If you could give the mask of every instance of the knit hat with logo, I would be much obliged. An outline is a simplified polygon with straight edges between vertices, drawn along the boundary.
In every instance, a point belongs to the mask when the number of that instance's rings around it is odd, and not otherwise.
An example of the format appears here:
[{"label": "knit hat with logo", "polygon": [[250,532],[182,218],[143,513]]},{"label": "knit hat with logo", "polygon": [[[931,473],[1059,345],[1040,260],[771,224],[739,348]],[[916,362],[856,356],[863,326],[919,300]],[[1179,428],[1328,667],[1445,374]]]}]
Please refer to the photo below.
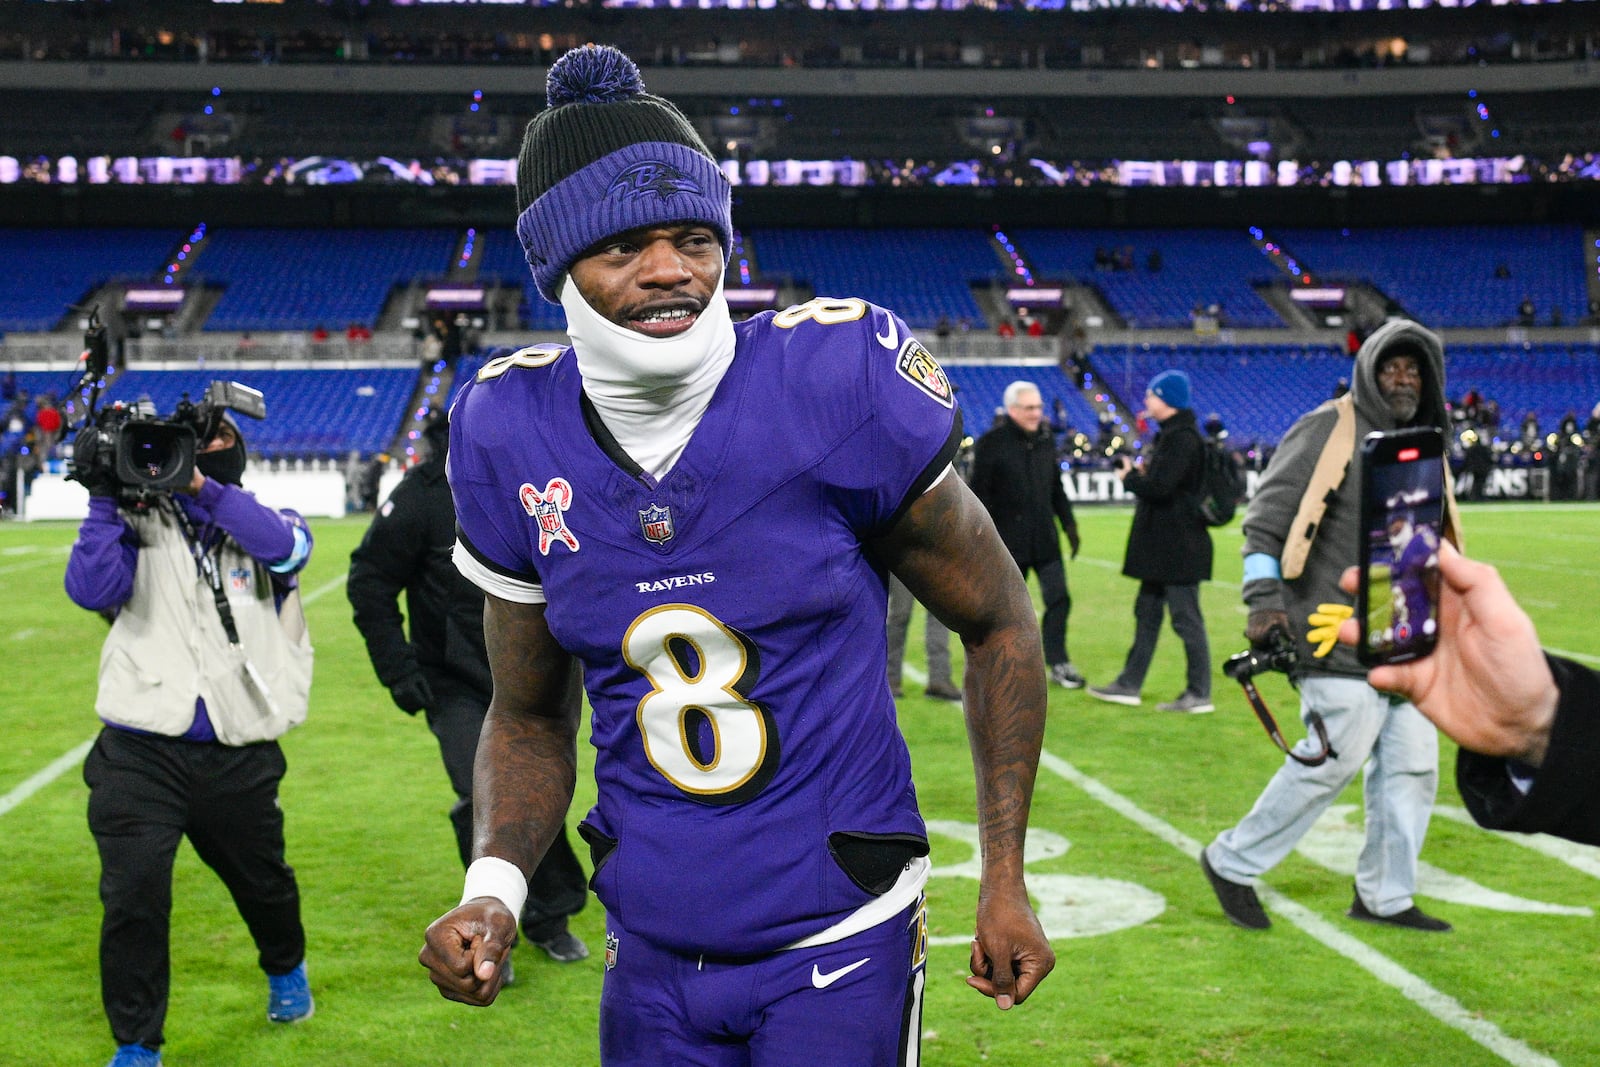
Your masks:
[{"label": "knit hat with logo", "polygon": [[726,256],[731,244],[731,186],[691,124],[671,102],[645,92],[637,66],[617,48],[590,44],[567,52],[551,66],[547,80],[547,108],[528,123],[519,157],[517,177],[518,235],[541,295],[554,304],[560,279],[583,252],[608,237],[642,227],[697,222],[715,229]]},{"label": "knit hat with logo", "polygon": [[1178,409],[1189,408],[1191,395],[1191,383],[1187,374],[1179,370],[1166,370],[1151,380],[1147,389],[1171,407]]}]

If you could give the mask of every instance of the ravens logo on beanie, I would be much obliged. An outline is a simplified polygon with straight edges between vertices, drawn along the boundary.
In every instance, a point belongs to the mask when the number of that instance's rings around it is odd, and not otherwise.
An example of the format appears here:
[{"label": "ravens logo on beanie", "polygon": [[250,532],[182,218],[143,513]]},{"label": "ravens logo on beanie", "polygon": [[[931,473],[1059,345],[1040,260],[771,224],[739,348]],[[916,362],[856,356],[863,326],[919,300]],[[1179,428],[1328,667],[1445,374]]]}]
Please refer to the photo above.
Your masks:
[{"label": "ravens logo on beanie", "polygon": [[671,102],[646,92],[637,66],[617,48],[591,44],[569,51],[553,64],[547,78],[547,108],[528,124],[519,156],[517,177],[518,235],[541,295],[555,303],[560,279],[583,252],[606,238],[642,227],[679,223],[701,223],[715,230],[726,254],[731,244],[731,186],[691,124]]}]

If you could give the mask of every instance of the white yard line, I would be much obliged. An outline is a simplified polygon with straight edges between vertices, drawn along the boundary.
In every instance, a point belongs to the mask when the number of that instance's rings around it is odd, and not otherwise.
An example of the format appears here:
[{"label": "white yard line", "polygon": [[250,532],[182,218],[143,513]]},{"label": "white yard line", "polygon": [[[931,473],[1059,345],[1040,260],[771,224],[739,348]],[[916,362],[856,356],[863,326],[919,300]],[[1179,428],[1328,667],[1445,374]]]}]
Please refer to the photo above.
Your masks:
[{"label": "white yard line", "polygon": [[59,757],[49,765],[0,798],[0,816],[4,815],[67,771],[79,765],[93,744],[94,738],[90,738]]},{"label": "white yard line", "polygon": [[39,558],[30,558],[22,562],[0,566],[0,575],[10,574],[60,563],[60,558],[70,554],[70,546],[66,546],[57,550],[47,551]]},{"label": "white yard line", "polygon": [[[1515,1067],[1559,1067],[1558,1062],[1511,1037],[1386,956],[1334,926],[1315,913],[1263,883],[1258,890],[1272,910],[1327,947],[1335,951],[1390,986],[1444,1024],[1465,1033],[1471,1039]],[[1156,837],[1197,861],[1203,846],[1167,822],[1147,812],[1122,795],[1046,750],[1041,753],[1041,765],[1077,787]],[[1196,867],[1195,885],[1202,886],[1200,873]]]},{"label": "white yard line", "polygon": [[348,573],[341,573],[336,578],[332,579],[310,592],[302,594],[302,604],[311,604],[326,594],[344,585],[348,577]]},{"label": "white yard line", "polygon": [[[1600,878],[1600,847],[1573,842],[1543,834],[1529,834],[1485,830],[1511,843],[1542,853],[1592,877]],[[1464,808],[1443,804],[1436,804],[1432,814],[1476,829],[1477,823]]]},{"label": "white yard line", "polygon": [[[0,817],[5,814],[66,772],[79,764],[92,746],[95,739],[91,737],[58,758],[49,765],[0,798]],[[344,585],[348,574],[341,574],[301,597],[304,604],[309,604]]]}]

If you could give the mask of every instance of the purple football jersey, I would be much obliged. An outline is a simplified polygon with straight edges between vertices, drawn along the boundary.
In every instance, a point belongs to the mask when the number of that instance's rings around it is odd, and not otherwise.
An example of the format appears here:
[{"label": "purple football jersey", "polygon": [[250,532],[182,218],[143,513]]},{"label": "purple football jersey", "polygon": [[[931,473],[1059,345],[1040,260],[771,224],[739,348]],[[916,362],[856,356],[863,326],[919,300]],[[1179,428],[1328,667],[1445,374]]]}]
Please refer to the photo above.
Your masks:
[{"label": "purple football jersey", "polygon": [[917,840],[926,839],[885,674],[886,575],[864,551],[864,542],[888,529],[949,463],[960,439],[960,419],[946,374],[893,314],[858,300],[819,300],[736,324],[737,353],[679,461],[658,484],[619,454],[583,399],[577,363],[566,350],[539,347],[489,363],[454,404],[449,464],[462,544],[484,570],[543,588],[550,632],[583,663],[592,716],[599,800],[581,829],[602,856],[592,884],[608,911],[632,932],[676,951],[732,956],[764,954],[824,928],[873,898],[830,856],[829,835],[838,832]]},{"label": "purple football jersey", "polygon": [[1432,601],[1428,587],[1432,569],[1437,566],[1438,537],[1429,526],[1418,524],[1392,567],[1392,588],[1394,641],[1404,644],[1413,641],[1419,632],[1431,633]]}]

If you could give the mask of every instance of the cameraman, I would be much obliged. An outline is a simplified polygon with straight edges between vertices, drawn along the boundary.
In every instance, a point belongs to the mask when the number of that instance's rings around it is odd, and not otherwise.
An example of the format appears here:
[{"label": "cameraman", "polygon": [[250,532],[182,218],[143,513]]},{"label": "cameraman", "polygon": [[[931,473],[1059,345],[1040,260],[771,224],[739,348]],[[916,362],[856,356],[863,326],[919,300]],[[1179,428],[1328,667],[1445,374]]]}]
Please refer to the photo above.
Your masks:
[{"label": "cameraman", "polygon": [[[1333,756],[1313,767],[1287,757],[1242,822],[1220,834],[1201,854],[1201,865],[1227,917],[1242,928],[1265,929],[1271,925],[1250,882],[1283,859],[1363,768],[1366,838],[1359,858],[1349,918],[1418,931],[1449,932],[1449,923],[1424,913],[1414,902],[1418,861],[1438,786],[1437,732],[1409,701],[1374,689],[1352,650],[1335,646],[1338,625],[1353,613],[1339,577],[1356,559],[1360,538],[1361,471],[1353,446],[1370,432],[1421,426],[1448,429],[1442,342],[1416,323],[1395,319],[1376,330],[1357,352],[1349,399],[1328,402],[1297,419],[1281,442],[1244,517],[1244,597],[1249,613],[1245,635],[1256,649],[1269,650],[1286,636],[1293,643],[1303,719],[1315,711],[1325,724]],[[1345,457],[1331,441],[1345,403],[1355,432]],[[1325,489],[1319,469],[1325,453],[1344,470],[1336,489]],[[1311,499],[1327,501],[1325,513],[1308,523],[1301,511]],[[1307,529],[1316,531],[1308,546],[1304,540]]]},{"label": "cameraman", "polygon": [[[441,412],[430,417],[423,430],[429,457],[409,471],[376,513],[360,545],[352,552],[347,594],[376,673],[398,707],[411,715],[424,711],[457,798],[449,813],[463,866],[471,863],[473,839],[473,772],[479,737],[493,691],[484,628],[484,593],[457,569],[451,557],[456,541],[456,515],[446,475],[449,427]],[[557,836],[534,872],[520,918],[523,935],[557,962],[576,962],[588,957],[587,947],[568,929],[568,918],[582,909],[587,899],[586,879],[564,831]],[[403,591],[409,616],[409,640],[396,602]]]},{"label": "cameraman", "polygon": [[64,585],[73,602],[114,620],[102,651],[96,711],[105,725],[84,764],[90,793],[88,820],[101,856],[100,894],[104,908],[100,950],[102,998],[118,1048],[111,1067],[159,1065],[169,984],[169,919],[174,855],[185,834],[201,859],[221,876],[253,937],[269,984],[268,1018],[275,1022],[299,1022],[314,1011],[304,965],[305,944],[297,883],[287,863],[278,788],[286,763],[276,739],[306,717],[313,656],[299,600],[297,577],[312,551],[311,534],[299,514],[266,508],[239,487],[247,453],[237,425],[225,415],[198,448],[191,480],[175,494],[132,491],[119,483],[94,426],[79,432],[73,474],[90,490],[90,508],[68,561]]}]

